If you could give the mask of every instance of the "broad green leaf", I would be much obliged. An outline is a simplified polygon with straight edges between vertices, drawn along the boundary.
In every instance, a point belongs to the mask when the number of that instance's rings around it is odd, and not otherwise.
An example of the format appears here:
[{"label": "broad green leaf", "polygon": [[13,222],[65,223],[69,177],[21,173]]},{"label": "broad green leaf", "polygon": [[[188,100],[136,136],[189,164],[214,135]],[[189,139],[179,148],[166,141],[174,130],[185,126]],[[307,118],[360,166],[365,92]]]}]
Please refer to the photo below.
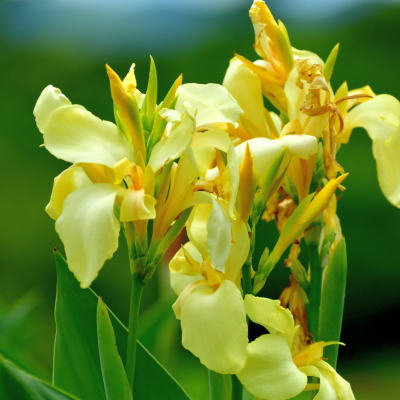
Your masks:
[{"label": "broad green leaf", "polygon": [[[98,399],[106,399],[103,383],[97,338],[96,315],[98,296],[90,289],[81,289],[77,280],[69,270],[66,262],[57,250],[55,254],[58,280],[57,288],[56,313],[57,329],[54,362],[54,384],[85,400]],[[156,359],[138,342],[135,379],[133,394],[134,400],[155,400],[162,399],[189,400],[188,396],[183,389]],[[127,344],[127,330],[109,309],[109,315],[114,330],[117,347],[123,363],[125,363]]]},{"label": "broad green leaf", "polygon": [[99,350],[104,386],[107,398],[107,400],[132,400],[132,396],[127,378],[121,358],[118,353],[115,336],[106,306],[100,297],[98,301],[97,314],[97,329]]},{"label": "broad green leaf", "polygon": [[[319,340],[326,341],[340,341],[344,304],[347,273],[347,257],[345,240],[343,237],[337,245],[333,255],[326,269],[323,284],[321,299],[319,326]],[[338,345],[331,345],[324,348],[324,356],[332,367],[336,369],[336,365],[338,354]]]},{"label": "broad green leaf", "polygon": [[71,395],[38,378],[31,375],[15,366],[14,364],[0,355],[0,398],[3,400],[79,400],[78,398]]},{"label": "broad green leaf", "polygon": [[232,396],[232,379],[230,375],[219,374],[213,371],[209,370],[209,382],[210,396],[210,400],[231,400]]}]

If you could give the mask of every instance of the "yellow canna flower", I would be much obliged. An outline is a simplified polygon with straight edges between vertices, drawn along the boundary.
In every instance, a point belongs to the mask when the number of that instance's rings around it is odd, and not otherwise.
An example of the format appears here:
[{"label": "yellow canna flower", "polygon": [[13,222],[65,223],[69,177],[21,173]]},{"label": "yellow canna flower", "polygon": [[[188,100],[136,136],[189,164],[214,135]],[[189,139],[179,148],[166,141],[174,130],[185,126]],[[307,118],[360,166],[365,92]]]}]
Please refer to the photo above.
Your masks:
[{"label": "yellow canna flower", "polygon": [[188,223],[188,233],[191,240],[176,254],[170,263],[171,285],[179,297],[173,306],[176,317],[181,320],[183,346],[197,356],[206,367],[219,373],[232,374],[239,372],[246,363],[248,338],[247,325],[243,301],[241,292],[237,285],[240,280],[241,268],[247,257],[250,245],[246,227],[243,221],[239,218],[233,221],[229,237],[230,243],[228,257],[220,272],[212,266],[211,255],[207,249],[208,234],[206,221],[211,219],[205,216],[210,210],[200,205],[193,218],[198,221],[192,221]]},{"label": "yellow canna flower", "polygon": [[[329,364],[322,360],[324,347],[333,343],[318,342],[306,347],[300,352],[292,355],[291,350],[294,337],[298,329],[289,310],[280,306],[280,300],[276,301],[247,295],[244,301],[246,313],[253,322],[263,325],[271,333],[262,335],[248,345],[248,356],[246,364],[242,371],[236,375],[248,391],[260,399],[279,400],[292,398],[304,390],[312,390],[319,389],[316,399],[325,400],[355,400],[350,384],[343,379]],[[319,378],[320,384],[307,384],[307,376],[314,376]]]},{"label": "yellow canna flower", "polygon": [[379,95],[356,106],[347,113],[344,118],[344,131],[337,137],[342,143],[346,143],[353,129],[357,127],[361,127],[365,129],[373,141],[373,153],[377,163],[377,168],[379,181],[382,191],[389,202],[400,208],[400,132],[399,128],[400,124],[400,104],[398,100],[389,95]]},{"label": "yellow canna flower", "polygon": [[40,96],[34,110],[38,127],[43,134],[45,147],[55,156],[75,164],[55,179],[51,200],[46,209],[50,216],[56,219],[56,229],[65,246],[69,267],[81,283],[81,287],[88,287],[95,278],[105,261],[111,257],[117,248],[120,224],[114,213],[114,205],[121,206],[122,220],[127,221],[147,220],[155,217],[155,205],[156,201],[152,195],[146,194],[143,188],[143,181],[138,178],[139,167],[135,165],[132,148],[129,142],[116,125],[97,118],[81,106],[71,104],[67,98],[56,88],[48,86]]}]

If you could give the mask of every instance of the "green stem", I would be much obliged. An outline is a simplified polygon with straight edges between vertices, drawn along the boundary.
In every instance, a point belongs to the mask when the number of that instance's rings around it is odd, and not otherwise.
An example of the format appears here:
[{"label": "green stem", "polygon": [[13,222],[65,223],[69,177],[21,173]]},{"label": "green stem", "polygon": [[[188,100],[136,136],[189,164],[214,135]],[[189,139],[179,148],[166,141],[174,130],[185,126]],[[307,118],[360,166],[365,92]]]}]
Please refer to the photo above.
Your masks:
[{"label": "green stem", "polygon": [[310,288],[309,292],[308,319],[308,324],[310,333],[311,333],[316,341],[318,341],[319,320],[320,306],[322,286],[322,275],[323,271],[321,267],[319,253],[317,245],[312,244],[308,246],[309,259],[311,272]]},{"label": "green stem", "polygon": [[142,276],[136,273],[132,273],[132,285],[130,305],[130,309],[128,331],[127,358],[126,356],[126,372],[130,386],[133,391],[135,369],[136,353],[137,336],[140,305],[141,298],[144,285],[142,278]]},{"label": "green stem", "polygon": [[242,400],[243,396],[243,387],[240,381],[237,377],[236,375],[232,375],[232,400]]},{"label": "green stem", "polygon": [[251,271],[251,267],[252,263],[251,260],[251,256],[249,255],[250,257],[250,261],[249,258],[248,258],[242,268],[242,277],[243,295],[243,299],[247,294],[251,294],[253,289],[252,290]]}]

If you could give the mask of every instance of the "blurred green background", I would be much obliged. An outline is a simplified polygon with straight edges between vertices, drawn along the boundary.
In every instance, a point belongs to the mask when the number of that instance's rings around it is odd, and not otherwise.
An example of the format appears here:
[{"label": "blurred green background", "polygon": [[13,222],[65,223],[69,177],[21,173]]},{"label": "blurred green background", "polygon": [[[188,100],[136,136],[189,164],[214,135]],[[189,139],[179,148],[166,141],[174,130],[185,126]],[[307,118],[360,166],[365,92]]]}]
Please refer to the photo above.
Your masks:
[{"label": "blurred green background", "polygon": [[[45,213],[44,208],[49,199],[54,177],[67,167],[67,163],[56,159],[40,146],[42,140],[32,113],[35,103],[43,88],[49,84],[59,87],[73,103],[81,104],[102,119],[113,121],[112,104],[105,67],[106,62],[123,77],[132,63],[136,63],[138,88],[144,91],[147,84],[150,53],[155,59],[158,72],[160,100],[181,71],[185,82],[221,83],[233,51],[253,60],[257,58],[252,47],[254,36],[248,13],[251,1],[146,1],[37,1],[1,1],[0,9],[0,167],[2,182],[0,193],[0,316],[10,315],[11,308],[21,321],[21,330],[7,330],[7,323],[0,324],[0,350],[25,368],[50,380],[55,327],[53,319],[56,277],[52,248],[63,248],[54,228],[54,222]],[[347,243],[349,272],[342,340],[347,345],[340,350],[338,370],[351,383],[357,399],[397,399],[400,388],[400,345],[395,327],[400,303],[400,280],[399,243],[400,211],[386,201],[379,188],[370,140],[363,130],[355,130],[348,145],[342,146],[338,155],[339,162],[350,175],[346,182],[347,191],[339,203],[338,212]],[[400,99],[399,61],[400,5],[395,1],[335,1],[327,2],[286,0],[268,2],[275,16],[285,22],[294,47],[314,51],[325,59],[334,45],[340,41],[339,55],[332,80],[334,91],[346,79],[350,89],[370,84],[375,93],[389,93]],[[180,328],[170,307],[175,298],[169,287],[168,269],[165,264],[146,288],[142,310],[141,338],[144,344],[172,373],[195,400],[208,399],[207,373],[204,367],[180,345]],[[93,287],[122,321],[127,324],[130,284],[126,247],[123,240],[114,258],[106,263]],[[288,282],[289,273],[280,262],[268,280],[264,294],[276,299]],[[273,246],[277,237],[275,223],[262,224],[258,237],[259,245]]]}]

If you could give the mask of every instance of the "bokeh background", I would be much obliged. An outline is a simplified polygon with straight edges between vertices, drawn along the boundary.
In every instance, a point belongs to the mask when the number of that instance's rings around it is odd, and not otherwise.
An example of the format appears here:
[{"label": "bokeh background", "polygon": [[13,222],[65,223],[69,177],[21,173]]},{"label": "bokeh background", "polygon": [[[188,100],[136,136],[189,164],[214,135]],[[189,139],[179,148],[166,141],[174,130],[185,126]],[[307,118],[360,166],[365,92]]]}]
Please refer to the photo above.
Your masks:
[{"label": "bokeh background", "polygon": [[[5,322],[13,309],[21,321],[20,329],[10,331],[5,323],[0,324],[0,350],[28,370],[50,380],[55,326],[53,318],[56,278],[52,249],[56,246],[63,251],[52,220],[43,211],[48,202],[54,177],[67,167],[67,163],[56,159],[40,146],[42,138],[36,127],[32,112],[36,101],[44,87],[51,84],[62,89],[73,103],[81,104],[102,119],[113,121],[112,104],[105,67],[106,62],[123,77],[132,63],[136,63],[138,88],[144,91],[147,84],[150,53],[156,61],[160,100],[182,71],[184,82],[221,83],[233,51],[255,61],[253,28],[248,15],[250,0],[21,0],[0,2],[0,313]],[[363,130],[355,130],[349,143],[340,149],[338,160],[350,174],[346,182],[347,191],[339,202],[338,211],[348,246],[348,281],[342,340],[347,346],[340,349],[338,370],[352,385],[357,399],[397,399],[400,388],[400,346],[397,327],[400,302],[400,264],[399,260],[400,212],[386,201],[379,188],[370,139]],[[335,44],[340,41],[340,50],[332,81],[335,90],[346,79],[350,89],[369,84],[376,93],[389,93],[400,99],[399,63],[400,59],[400,1],[333,0],[323,2],[316,0],[272,0],[267,2],[276,17],[284,21],[294,47],[314,51],[325,59]],[[146,288],[141,315],[141,340],[172,373],[195,400],[208,399],[207,371],[193,356],[180,346],[180,324],[175,320],[171,307],[175,298],[168,285],[168,270],[164,265]],[[129,302],[130,282],[126,247],[122,239],[120,247],[113,259],[106,263],[93,287],[123,322],[127,323]],[[289,273],[280,262],[268,279],[264,294],[276,299],[288,283]],[[278,236],[273,222],[261,226],[258,236],[259,245],[273,246]]]}]

